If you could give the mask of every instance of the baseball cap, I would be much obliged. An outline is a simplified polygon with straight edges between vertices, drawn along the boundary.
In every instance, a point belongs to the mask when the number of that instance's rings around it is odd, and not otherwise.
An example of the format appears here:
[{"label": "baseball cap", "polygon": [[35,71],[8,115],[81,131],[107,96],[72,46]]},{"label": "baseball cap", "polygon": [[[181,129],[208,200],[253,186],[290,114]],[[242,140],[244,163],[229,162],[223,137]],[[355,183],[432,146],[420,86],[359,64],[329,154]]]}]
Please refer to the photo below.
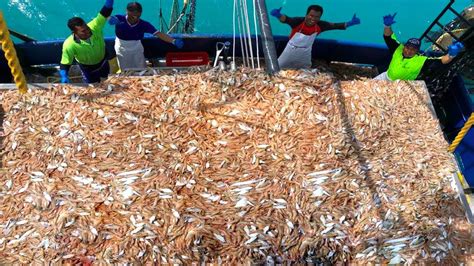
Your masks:
[{"label": "baseball cap", "polygon": [[405,44],[405,46],[409,46],[417,49],[420,49],[421,43],[421,41],[419,39],[415,38],[410,38]]}]

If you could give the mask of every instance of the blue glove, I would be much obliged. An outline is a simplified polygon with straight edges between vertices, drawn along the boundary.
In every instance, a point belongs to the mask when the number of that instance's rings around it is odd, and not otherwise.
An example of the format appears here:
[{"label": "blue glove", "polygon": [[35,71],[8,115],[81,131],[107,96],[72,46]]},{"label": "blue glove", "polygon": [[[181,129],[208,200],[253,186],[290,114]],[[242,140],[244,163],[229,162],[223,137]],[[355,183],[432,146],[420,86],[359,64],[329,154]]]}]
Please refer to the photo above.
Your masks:
[{"label": "blue glove", "polygon": [[394,22],[395,15],[396,17],[397,12],[396,12],[392,15],[389,14],[383,17],[384,25],[388,27],[397,22],[395,20]]},{"label": "blue glove", "polygon": [[179,49],[183,48],[184,44],[184,41],[181,39],[174,39],[173,44],[174,45]]},{"label": "blue glove", "polygon": [[346,27],[351,27],[349,26],[357,25],[361,23],[359,18],[356,17],[356,14],[355,13],[352,19],[350,19],[352,20],[346,23]]},{"label": "blue glove", "polygon": [[61,79],[60,78],[61,83],[70,83],[70,81],[68,77],[68,74],[66,70],[60,70],[59,72]]},{"label": "blue glove", "polygon": [[270,14],[278,19],[280,19],[281,15],[282,17],[281,11],[282,7],[278,8],[280,9],[275,9],[271,10]]},{"label": "blue glove", "polygon": [[104,6],[108,8],[113,8],[114,0],[106,0]]},{"label": "blue glove", "polygon": [[460,42],[456,42],[448,46],[448,55],[452,57],[454,57],[458,55],[464,47],[464,45]]},{"label": "blue glove", "polygon": [[113,16],[110,16],[108,20],[108,24],[111,25],[115,25],[120,23],[120,21],[117,17]]}]

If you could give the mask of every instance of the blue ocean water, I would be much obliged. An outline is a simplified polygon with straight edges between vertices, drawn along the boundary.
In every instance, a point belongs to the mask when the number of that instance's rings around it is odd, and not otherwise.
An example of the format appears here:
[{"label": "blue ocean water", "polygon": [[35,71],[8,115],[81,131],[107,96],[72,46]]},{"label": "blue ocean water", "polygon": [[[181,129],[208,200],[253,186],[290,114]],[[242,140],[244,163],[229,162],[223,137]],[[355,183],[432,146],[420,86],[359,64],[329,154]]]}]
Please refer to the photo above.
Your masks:
[{"label": "blue ocean water", "polygon": [[[419,37],[430,23],[450,0],[319,0],[315,1],[305,0],[266,0],[268,10],[283,6],[282,13],[291,16],[304,16],[307,6],[311,4],[318,4],[324,7],[323,20],[334,22],[347,22],[355,12],[362,21],[361,25],[352,27],[345,31],[335,31],[322,33],[321,38],[377,43],[383,43],[382,35],[383,29],[382,16],[391,13],[398,12],[396,19],[397,23],[393,27],[400,40],[404,40],[410,37]],[[0,7],[10,28],[39,40],[44,40],[64,38],[70,33],[66,25],[67,20],[73,16],[80,16],[87,20],[92,19],[101,8],[103,1],[93,0],[1,0]],[[196,23],[196,33],[232,33],[232,14],[233,0],[197,0]],[[142,17],[159,27],[159,11],[161,6],[165,18],[168,22],[171,8],[172,0],[141,0],[144,10]],[[286,25],[279,23],[276,19],[270,18],[274,35],[289,35],[290,28]],[[460,12],[466,7],[473,4],[474,0],[456,0],[454,8]],[[125,13],[125,7],[129,0],[115,0],[115,6],[114,13]],[[114,36],[112,27],[106,25],[106,36]],[[251,7],[252,0],[248,0],[248,3]]]}]

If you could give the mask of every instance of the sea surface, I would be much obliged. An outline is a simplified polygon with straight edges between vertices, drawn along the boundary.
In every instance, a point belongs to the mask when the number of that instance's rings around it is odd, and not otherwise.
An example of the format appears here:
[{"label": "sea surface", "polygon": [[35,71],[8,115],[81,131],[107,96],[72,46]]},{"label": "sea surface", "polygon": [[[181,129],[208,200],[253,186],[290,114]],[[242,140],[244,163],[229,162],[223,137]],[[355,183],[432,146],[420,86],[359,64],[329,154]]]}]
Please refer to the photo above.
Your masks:
[{"label": "sea surface", "polygon": [[[282,13],[291,16],[304,16],[308,5],[317,4],[323,6],[324,10],[322,19],[331,22],[345,22],[351,19],[354,13],[361,19],[362,23],[345,31],[332,31],[321,34],[320,38],[376,43],[383,43],[382,33],[383,29],[382,17],[387,14],[397,12],[396,23],[393,28],[401,41],[405,40],[411,37],[419,37],[450,0],[320,0],[316,1],[300,0],[266,0],[268,11],[274,8],[283,7]],[[38,40],[64,39],[70,32],[66,24],[68,19],[73,16],[80,16],[87,20],[93,19],[103,5],[103,1],[91,0],[0,0],[0,7],[10,28]],[[233,0],[197,0],[195,32],[200,34],[215,33],[232,33]],[[172,0],[141,0],[144,10],[142,18],[149,21],[159,29],[160,23],[159,14],[161,9],[165,20],[169,22]],[[288,35],[291,28],[271,17],[271,24],[274,35]],[[466,7],[473,4],[474,0],[456,0],[454,8],[460,12]],[[115,6],[114,13],[123,14],[128,0],[115,0]],[[107,36],[114,36],[113,27],[107,25],[105,31]],[[252,17],[252,0],[246,0]],[[447,23],[452,16],[441,22]],[[178,0],[181,6],[183,0]]]}]

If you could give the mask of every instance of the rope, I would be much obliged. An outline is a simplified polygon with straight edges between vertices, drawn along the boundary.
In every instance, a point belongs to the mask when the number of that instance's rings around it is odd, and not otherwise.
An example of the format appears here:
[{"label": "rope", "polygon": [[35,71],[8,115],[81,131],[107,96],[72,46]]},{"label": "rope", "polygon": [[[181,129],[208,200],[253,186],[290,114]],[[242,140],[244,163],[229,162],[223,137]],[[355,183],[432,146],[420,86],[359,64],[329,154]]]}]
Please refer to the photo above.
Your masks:
[{"label": "rope", "polygon": [[24,74],[21,67],[13,44],[11,40],[7,25],[3,18],[3,14],[0,10],[0,42],[9,66],[14,79],[15,83],[21,94],[25,94],[28,88]]},{"label": "rope", "polygon": [[169,24],[170,28],[169,28],[167,33],[170,33],[172,29],[171,28],[176,26],[176,22],[178,18],[178,14],[177,14],[179,7],[178,0],[173,0],[172,7],[170,15],[170,19]]},{"label": "rope", "polygon": [[[170,27],[168,31],[167,32],[168,34],[178,32],[179,30],[177,27],[183,15],[183,13],[178,14],[179,6],[178,0],[173,0],[172,8],[170,16],[170,24],[169,22]],[[176,31],[175,29],[176,27]]]},{"label": "rope", "polygon": [[160,0],[159,4],[160,6],[159,12],[160,26],[160,32],[164,32],[168,30],[169,28],[164,18],[162,10],[162,0]]},{"label": "rope", "polygon": [[463,127],[454,140],[451,144],[448,149],[449,152],[454,152],[455,150],[461,142],[470,129],[474,123],[474,113],[472,113],[470,117],[464,125]]}]

